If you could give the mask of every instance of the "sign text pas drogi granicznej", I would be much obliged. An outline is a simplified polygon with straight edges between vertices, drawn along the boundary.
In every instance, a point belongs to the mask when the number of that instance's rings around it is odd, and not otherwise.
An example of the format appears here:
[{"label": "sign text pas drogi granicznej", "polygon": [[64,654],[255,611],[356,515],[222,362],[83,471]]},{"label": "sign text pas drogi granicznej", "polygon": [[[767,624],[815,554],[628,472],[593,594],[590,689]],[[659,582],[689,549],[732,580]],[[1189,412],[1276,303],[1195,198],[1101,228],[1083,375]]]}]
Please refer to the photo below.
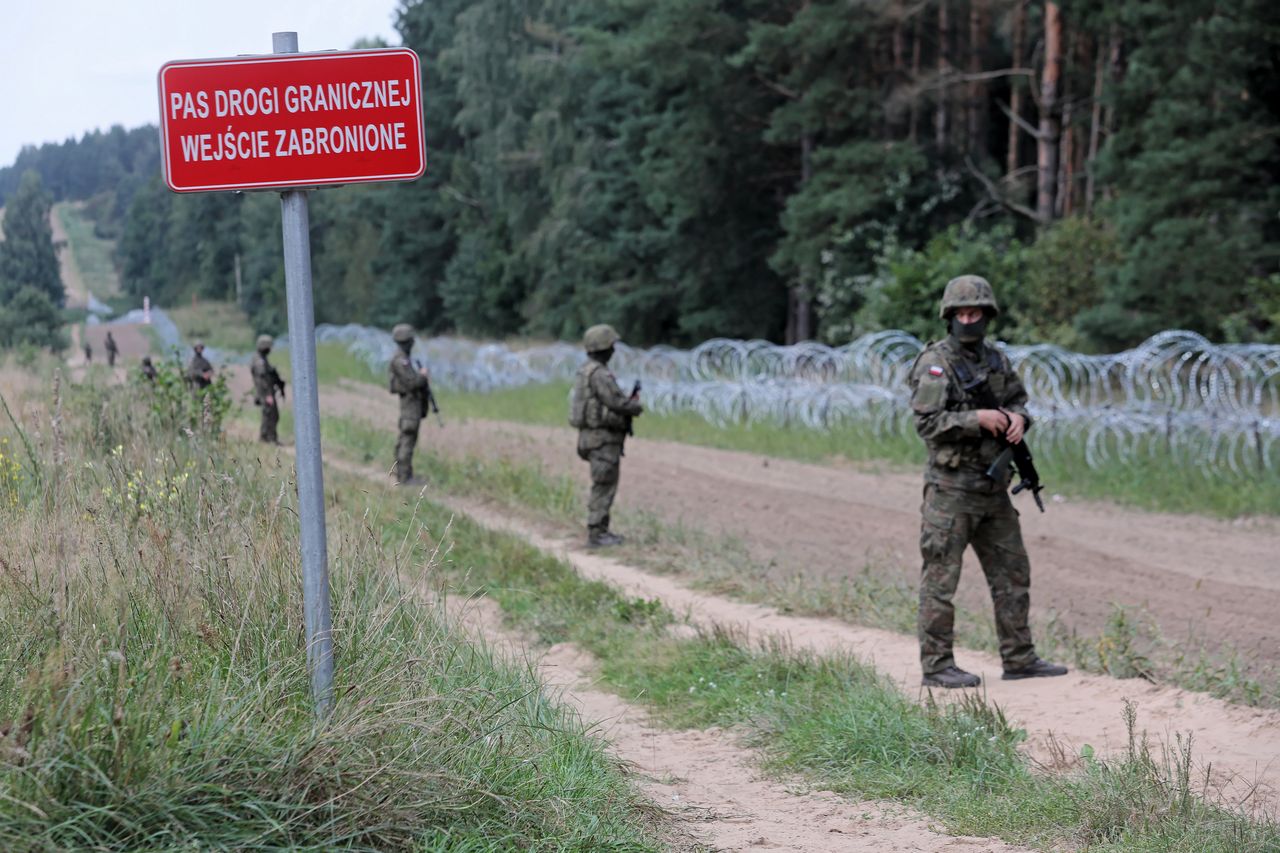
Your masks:
[{"label": "sign text pas drogi granicznej", "polygon": [[180,192],[324,186],[349,183],[416,179],[425,171],[425,150],[418,56],[410,49],[387,49],[255,56],[207,60],[183,60],[166,63],[158,73],[163,168],[168,188]]}]

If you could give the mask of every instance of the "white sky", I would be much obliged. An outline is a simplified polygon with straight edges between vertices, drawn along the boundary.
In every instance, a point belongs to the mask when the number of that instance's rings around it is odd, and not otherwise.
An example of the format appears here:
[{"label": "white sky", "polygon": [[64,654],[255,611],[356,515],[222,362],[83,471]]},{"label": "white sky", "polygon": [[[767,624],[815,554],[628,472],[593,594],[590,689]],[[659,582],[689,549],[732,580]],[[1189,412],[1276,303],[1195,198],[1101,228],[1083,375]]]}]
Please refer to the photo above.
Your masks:
[{"label": "white sky", "polygon": [[130,128],[159,121],[155,76],[164,61],[271,52],[273,31],[296,31],[301,51],[348,48],[361,37],[381,37],[393,46],[401,43],[393,25],[398,0],[0,0],[0,167],[11,165],[23,145],[56,142],[117,124]]}]

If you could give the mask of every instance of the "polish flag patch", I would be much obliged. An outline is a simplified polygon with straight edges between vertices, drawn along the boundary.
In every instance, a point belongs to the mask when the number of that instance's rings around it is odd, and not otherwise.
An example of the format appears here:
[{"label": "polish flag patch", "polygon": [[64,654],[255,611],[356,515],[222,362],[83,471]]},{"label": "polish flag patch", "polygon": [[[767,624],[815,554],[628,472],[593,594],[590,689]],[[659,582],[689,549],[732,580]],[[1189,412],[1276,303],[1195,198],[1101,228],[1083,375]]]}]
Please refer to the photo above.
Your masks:
[{"label": "polish flag patch", "polygon": [[940,366],[934,365],[935,366],[930,366],[928,371],[931,376],[939,377],[944,375],[944,370]]}]

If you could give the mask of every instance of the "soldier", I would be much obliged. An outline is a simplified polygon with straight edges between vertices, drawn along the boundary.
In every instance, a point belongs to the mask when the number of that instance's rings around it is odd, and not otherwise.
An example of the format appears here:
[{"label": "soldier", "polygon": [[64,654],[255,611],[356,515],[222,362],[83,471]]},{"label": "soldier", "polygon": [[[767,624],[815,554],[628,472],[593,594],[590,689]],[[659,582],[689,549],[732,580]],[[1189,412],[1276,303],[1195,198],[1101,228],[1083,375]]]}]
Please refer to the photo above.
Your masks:
[{"label": "soldier", "polygon": [[[963,551],[972,544],[992,594],[1004,680],[1064,675],[1068,669],[1037,658],[1028,624],[1030,569],[1017,514],[1007,493],[1010,475],[1006,470],[997,482],[985,474],[1006,441],[1016,445],[1031,424],[1025,389],[1005,354],[983,341],[988,322],[1000,312],[990,284],[980,276],[964,275],[949,281],[942,297],[940,316],[947,324],[948,337],[928,345],[911,368],[912,407],[916,429],[928,448],[920,540],[923,563],[919,602],[918,628],[924,686],[978,687],[981,678],[956,667],[953,655],[954,594],[959,582]],[[975,398],[984,382],[1001,406],[983,409]]]},{"label": "soldier", "polygon": [[621,391],[615,378],[606,366],[620,337],[610,325],[596,325],[586,331],[582,342],[589,358],[576,375],[570,410],[570,424],[579,430],[577,451],[580,458],[589,462],[592,485],[588,508],[588,546],[593,547],[619,545],[624,539],[610,531],[610,509],[616,495],[620,473],[620,461],[632,419],[644,411],[636,393],[629,397]]},{"label": "soldier", "polygon": [[400,396],[399,433],[395,452],[396,464],[396,480],[398,484],[420,484],[422,480],[413,476],[412,459],[418,438],[420,423],[427,413],[427,393],[430,389],[428,372],[425,367],[415,367],[410,356],[414,343],[415,331],[409,324],[401,323],[393,328],[392,337],[400,349],[389,364],[389,380],[390,392]]},{"label": "soldier", "polygon": [[86,338],[83,344],[83,349],[86,363],[91,363],[92,359],[92,349],[87,337]]},{"label": "soldier", "polygon": [[253,379],[255,395],[254,402],[261,407],[260,441],[278,445],[277,428],[279,416],[276,392],[282,399],[285,394],[285,383],[274,366],[270,364],[267,357],[273,347],[273,337],[264,334],[259,336],[256,343],[256,353],[251,362],[251,374]]},{"label": "soldier", "polygon": [[193,347],[194,354],[187,368],[187,382],[192,385],[195,390],[202,390],[206,388],[212,383],[213,373],[213,368],[211,364],[203,355],[204,345],[202,341],[197,340]]},{"label": "soldier", "polygon": [[144,356],[141,360],[141,372],[143,377],[150,383],[154,384],[157,377],[157,371],[153,364],[150,356]]},{"label": "soldier", "polygon": [[110,330],[106,332],[105,347],[107,354],[109,367],[113,367],[119,351],[117,344]]}]

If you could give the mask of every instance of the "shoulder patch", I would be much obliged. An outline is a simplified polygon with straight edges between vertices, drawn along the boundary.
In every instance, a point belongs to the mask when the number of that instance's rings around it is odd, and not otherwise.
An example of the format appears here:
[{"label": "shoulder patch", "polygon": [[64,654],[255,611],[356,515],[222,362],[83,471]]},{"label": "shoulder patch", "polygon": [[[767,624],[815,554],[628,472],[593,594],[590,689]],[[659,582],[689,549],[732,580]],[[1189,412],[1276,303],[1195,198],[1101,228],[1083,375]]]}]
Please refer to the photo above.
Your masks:
[{"label": "shoulder patch", "polygon": [[944,371],[942,367],[937,365],[931,365],[928,369],[928,373],[932,376],[939,377],[943,375]]}]

